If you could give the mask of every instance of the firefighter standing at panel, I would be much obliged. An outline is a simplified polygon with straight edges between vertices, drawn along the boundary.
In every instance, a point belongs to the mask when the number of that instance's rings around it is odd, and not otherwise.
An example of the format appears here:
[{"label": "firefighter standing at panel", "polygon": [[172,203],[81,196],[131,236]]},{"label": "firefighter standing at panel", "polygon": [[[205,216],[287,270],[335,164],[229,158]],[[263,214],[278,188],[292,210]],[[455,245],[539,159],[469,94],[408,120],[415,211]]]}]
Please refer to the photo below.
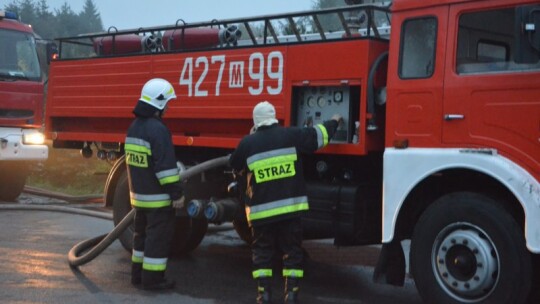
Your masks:
[{"label": "firefighter standing at panel", "polygon": [[133,242],[132,267],[131,284],[150,290],[167,289],[173,288],[175,282],[164,277],[174,229],[174,215],[172,204],[181,201],[182,192],[175,154],[170,132],[161,119],[169,100],[176,98],[174,90],[171,84],[163,79],[156,78],[149,81],[143,86],[140,98],[133,111],[136,117],[128,130],[125,144],[126,160],[128,171],[131,204],[136,210],[134,224],[135,228]]},{"label": "firefighter standing at panel", "polygon": [[279,125],[273,105],[265,101],[256,105],[253,110],[254,132],[242,140],[230,158],[230,163],[235,172],[247,172],[247,199],[246,214],[252,230],[253,241],[252,245],[253,277],[258,283],[258,292],[257,303],[270,303],[271,299],[270,283],[272,275],[272,262],[274,254],[278,248],[283,252],[283,275],[285,279],[285,303],[298,303],[298,284],[303,275],[302,261],[303,262],[301,214],[309,209],[301,162],[300,153],[309,153],[325,146],[336,130],[341,119],[341,115],[334,115],[332,119],[316,126],[307,128],[291,127],[286,128]]}]

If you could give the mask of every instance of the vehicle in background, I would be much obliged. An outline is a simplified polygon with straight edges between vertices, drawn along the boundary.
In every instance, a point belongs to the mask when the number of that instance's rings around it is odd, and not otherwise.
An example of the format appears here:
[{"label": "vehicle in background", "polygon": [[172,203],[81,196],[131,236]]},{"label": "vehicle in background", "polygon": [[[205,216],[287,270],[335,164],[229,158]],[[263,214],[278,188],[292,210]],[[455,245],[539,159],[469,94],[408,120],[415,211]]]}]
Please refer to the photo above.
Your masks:
[{"label": "vehicle in background", "polygon": [[[43,121],[45,76],[41,65],[46,65],[47,58],[51,58],[55,48],[54,43],[42,40],[35,34],[30,26],[19,21],[15,13],[7,11],[0,11],[0,200],[12,201],[16,199],[22,191],[33,165],[48,158],[48,147],[44,144]],[[38,53],[45,54],[40,61]]]}]

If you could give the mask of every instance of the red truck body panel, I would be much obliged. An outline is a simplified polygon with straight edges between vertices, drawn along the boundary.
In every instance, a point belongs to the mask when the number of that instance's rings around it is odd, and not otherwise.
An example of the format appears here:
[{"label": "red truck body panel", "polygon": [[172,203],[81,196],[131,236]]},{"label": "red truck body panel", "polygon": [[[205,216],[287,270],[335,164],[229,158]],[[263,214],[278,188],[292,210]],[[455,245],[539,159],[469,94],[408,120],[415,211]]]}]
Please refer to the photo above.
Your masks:
[{"label": "red truck body panel", "polygon": [[[278,119],[287,125],[291,124],[291,89],[296,86],[303,86],[307,80],[312,85],[340,85],[345,81],[350,85],[366,86],[368,68],[376,56],[387,49],[387,43],[369,40],[355,40],[321,44],[306,44],[286,46],[259,47],[198,52],[57,61],[52,63],[47,108],[47,130],[56,140],[99,141],[123,142],[126,130],[134,117],[131,112],[140,95],[140,89],[145,82],[154,77],[165,78],[173,84],[178,98],[170,103],[165,116],[166,123],[172,131],[175,144],[211,147],[234,148],[242,137],[249,133],[252,123],[251,112],[254,104],[266,99],[275,105]],[[362,134],[368,137],[361,145],[347,145],[340,147],[328,147],[326,153],[362,154],[371,149],[382,149],[380,134],[374,136]],[[243,68],[243,80],[236,74],[235,64]],[[361,102],[364,106],[360,111],[361,120],[365,120],[365,102]],[[184,84],[190,72],[191,86]],[[242,87],[235,87],[234,81],[243,81]],[[361,92],[361,99],[366,100],[365,92]],[[188,69],[191,63],[192,72]]]},{"label": "red truck body panel", "polygon": [[[261,46],[159,53],[119,55],[52,62],[46,131],[58,141],[77,141],[122,142],[128,126],[132,119],[131,111],[143,84],[150,78],[162,77],[174,84],[178,99],[171,103],[165,119],[172,131],[175,144],[206,147],[233,148],[252,126],[251,110],[258,101],[267,100],[275,105],[278,118],[286,125],[294,124],[294,89],[306,86],[356,86],[361,89],[357,119],[362,127],[370,117],[367,110],[368,73],[377,56],[389,49],[388,100],[385,113],[378,117],[380,129],[370,133],[363,127],[359,128],[360,144],[333,145],[326,148],[323,153],[364,155],[371,151],[381,151],[383,142],[386,147],[394,147],[397,141],[407,140],[409,148],[481,148],[494,149],[525,168],[540,180],[540,167],[538,139],[540,135],[539,106],[540,72],[488,74],[484,75],[459,75],[456,71],[456,44],[461,14],[484,9],[502,9],[516,5],[503,0],[488,1],[454,0],[436,1],[396,0],[392,7],[392,22],[397,25],[414,18],[436,18],[438,27],[436,40],[433,76],[416,80],[402,79],[398,74],[403,34],[398,27],[391,32],[391,44],[375,39],[340,40]],[[445,114],[459,113],[467,118],[463,121],[445,121]],[[523,0],[523,4],[535,3]]]}]

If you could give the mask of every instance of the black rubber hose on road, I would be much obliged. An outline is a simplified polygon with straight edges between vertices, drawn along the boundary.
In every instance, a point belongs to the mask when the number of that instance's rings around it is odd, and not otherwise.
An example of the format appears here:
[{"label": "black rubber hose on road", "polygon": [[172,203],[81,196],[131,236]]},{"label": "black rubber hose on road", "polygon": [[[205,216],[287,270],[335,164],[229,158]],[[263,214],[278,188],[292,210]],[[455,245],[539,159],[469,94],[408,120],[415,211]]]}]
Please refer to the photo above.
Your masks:
[{"label": "black rubber hose on road", "polygon": [[[91,239],[85,240],[75,245],[68,253],[68,262],[71,267],[77,267],[87,263],[94,259],[102,252],[132,224],[136,210],[132,209],[123,219],[111,232]],[[181,179],[184,180],[188,179],[205,171],[217,167],[228,165],[229,156],[227,155],[207,161],[192,167],[180,173]],[[89,251],[80,256],[81,253],[88,250]]]},{"label": "black rubber hose on road", "polygon": [[80,215],[89,216],[110,220],[112,220],[112,214],[104,212],[101,212],[70,207],[54,205],[36,205],[14,204],[0,204],[0,210],[13,211],[27,210],[42,211],[48,211],[61,212]]}]

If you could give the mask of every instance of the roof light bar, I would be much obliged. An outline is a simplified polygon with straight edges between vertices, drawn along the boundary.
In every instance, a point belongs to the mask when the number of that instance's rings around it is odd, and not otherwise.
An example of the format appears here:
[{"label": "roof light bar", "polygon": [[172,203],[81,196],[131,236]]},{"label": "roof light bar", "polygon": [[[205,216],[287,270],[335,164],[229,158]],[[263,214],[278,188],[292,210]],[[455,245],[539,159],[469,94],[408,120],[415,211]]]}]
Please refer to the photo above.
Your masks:
[{"label": "roof light bar", "polygon": [[18,16],[17,13],[9,11],[0,10],[0,19],[4,18],[9,19],[18,20]]}]

